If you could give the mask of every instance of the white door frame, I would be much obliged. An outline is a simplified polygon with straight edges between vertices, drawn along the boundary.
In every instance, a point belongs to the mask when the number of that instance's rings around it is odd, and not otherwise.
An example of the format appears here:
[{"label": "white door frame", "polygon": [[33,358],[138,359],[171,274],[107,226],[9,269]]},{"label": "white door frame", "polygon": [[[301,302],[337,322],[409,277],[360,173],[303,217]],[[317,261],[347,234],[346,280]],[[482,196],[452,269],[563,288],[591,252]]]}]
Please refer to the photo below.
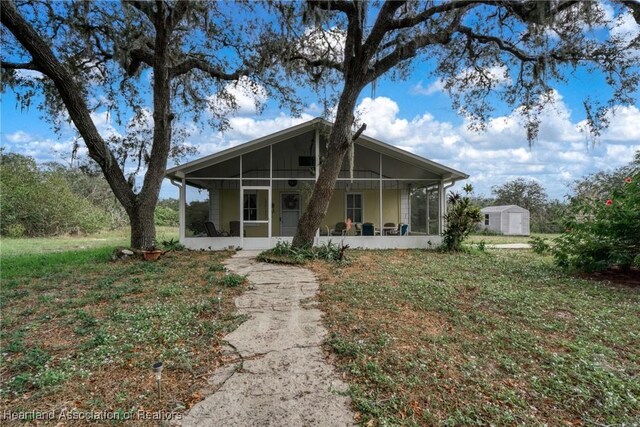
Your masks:
[{"label": "white door frame", "polygon": [[[269,242],[272,236],[272,190],[270,186],[240,186],[240,232],[241,246],[244,246],[244,223],[253,224],[267,224],[268,230],[267,229]],[[252,190],[267,191],[268,193],[267,216],[267,220],[244,221],[244,196],[245,190]]]}]

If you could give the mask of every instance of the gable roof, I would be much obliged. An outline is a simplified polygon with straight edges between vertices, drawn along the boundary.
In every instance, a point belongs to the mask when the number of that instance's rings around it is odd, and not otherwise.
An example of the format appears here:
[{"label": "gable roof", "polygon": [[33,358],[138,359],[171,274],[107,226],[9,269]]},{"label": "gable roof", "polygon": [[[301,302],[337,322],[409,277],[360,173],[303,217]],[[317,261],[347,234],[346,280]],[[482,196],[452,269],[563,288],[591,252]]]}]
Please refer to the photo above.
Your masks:
[{"label": "gable roof", "polygon": [[[333,123],[321,118],[316,118],[311,120],[259,138],[177,166],[171,168],[166,171],[166,177],[174,179],[183,177],[187,174],[236,157],[289,139],[320,127],[332,127]],[[466,179],[469,175],[401,149],[363,134],[357,140],[358,144],[374,150],[383,154],[403,161],[443,176],[443,179],[455,180]]]},{"label": "gable roof", "polygon": [[527,211],[525,210],[527,209],[518,206],[516,205],[502,205],[498,206],[491,206],[480,209],[482,213],[502,212],[509,209],[514,208]]}]

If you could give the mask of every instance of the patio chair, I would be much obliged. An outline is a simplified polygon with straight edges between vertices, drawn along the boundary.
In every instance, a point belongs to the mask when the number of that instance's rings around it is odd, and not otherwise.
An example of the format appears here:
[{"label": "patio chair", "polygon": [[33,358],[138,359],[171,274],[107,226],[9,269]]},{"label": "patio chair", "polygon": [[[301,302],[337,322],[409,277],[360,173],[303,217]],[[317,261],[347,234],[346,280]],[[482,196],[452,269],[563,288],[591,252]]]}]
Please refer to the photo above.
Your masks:
[{"label": "patio chair", "polygon": [[240,237],[240,221],[230,221],[229,223],[229,227],[230,233],[229,231],[230,236]]},{"label": "patio chair", "polygon": [[403,236],[408,235],[408,224],[401,224],[400,235]]},{"label": "patio chair", "polygon": [[342,236],[345,234],[346,228],[346,223],[344,222],[337,222],[334,227],[335,228],[331,230],[331,236]]},{"label": "patio chair", "polygon": [[207,220],[204,224],[206,229],[207,235],[209,237],[218,237],[223,235],[219,232],[218,232],[213,222]]},{"label": "patio chair", "polygon": [[375,234],[375,228],[373,223],[364,223],[362,226],[362,235],[365,236],[374,236]]},{"label": "patio chair", "polygon": [[389,222],[384,224],[384,229],[386,229],[385,234],[386,235],[395,235],[393,236],[399,235],[401,225],[400,223],[396,229],[396,227],[395,223],[391,222]]}]

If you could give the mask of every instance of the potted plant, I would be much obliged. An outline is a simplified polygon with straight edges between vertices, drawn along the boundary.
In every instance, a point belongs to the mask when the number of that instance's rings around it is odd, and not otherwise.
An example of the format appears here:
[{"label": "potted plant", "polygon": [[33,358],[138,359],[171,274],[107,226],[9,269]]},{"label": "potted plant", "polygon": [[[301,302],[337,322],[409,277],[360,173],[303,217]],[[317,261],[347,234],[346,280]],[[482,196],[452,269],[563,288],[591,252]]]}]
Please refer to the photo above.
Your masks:
[{"label": "potted plant", "polygon": [[143,249],[142,248],[142,252],[144,260],[149,261],[157,260],[161,255],[164,252],[156,246],[156,242],[154,241],[150,246]]}]

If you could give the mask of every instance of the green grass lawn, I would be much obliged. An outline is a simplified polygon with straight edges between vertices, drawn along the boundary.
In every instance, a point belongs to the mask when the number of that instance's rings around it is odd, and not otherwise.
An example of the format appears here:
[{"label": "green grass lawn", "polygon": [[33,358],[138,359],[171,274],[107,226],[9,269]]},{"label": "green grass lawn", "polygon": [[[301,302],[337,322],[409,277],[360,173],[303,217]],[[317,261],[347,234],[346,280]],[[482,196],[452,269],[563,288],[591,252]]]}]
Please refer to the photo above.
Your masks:
[{"label": "green grass lawn", "polygon": [[[117,246],[128,247],[130,242],[130,232],[129,227],[117,230],[104,231],[90,236],[68,236],[37,238],[22,238],[16,239],[3,237],[0,241],[0,256],[4,257],[7,256],[39,253],[62,252],[72,250],[80,250],[96,248],[115,247]],[[175,227],[157,227],[157,241],[173,239],[178,239],[178,229]]]},{"label": "green grass lawn", "polygon": [[528,243],[531,237],[536,237],[545,238],[551,240],[561,235],[559,234],[552,234],[536,233],[532,233],[531,236],[517,236],[497,235],[493,235],[471,234],[465,242],[466,243],[479,243],[483,241],[488,244],[495,244],[518,243]]},{"label": "green grass lawn", "polygon": [[320,301],[330,333],[328,343],[335,355],[336,364],[350,382],[350,394],[361,421],[373,425],[634,425],[640,421],[640,289],[579,279],[555,268],[549,259],[526,251],[499,251],[470,254],[447,254],[430,251],[350,251],[351,263],[343,267],[316,261],[312,265],[322,280]]},{"label": "green grass lawn", "polygon": [[[42,243],[42,247],[52,248],[53,252],[16,255],[27,246],[13,242],[13,256],[3,256],[0,295],[1,313],[0,410],[17,411],[76,409],[80,411],[181,411],[200,399],[199,392],[212,372],[221,362],[219,347],[221,337],[244,320],[235,314],[234,298],[245,288],[242,277],[227,275],[221,263],[232,252],[170,252],[155,262],[146,262],[136,259],[110,262],[111,246],[61,252],[57,243]],[[156,396],[152,364],[159,359],[164,362],[162,398]]]}]

